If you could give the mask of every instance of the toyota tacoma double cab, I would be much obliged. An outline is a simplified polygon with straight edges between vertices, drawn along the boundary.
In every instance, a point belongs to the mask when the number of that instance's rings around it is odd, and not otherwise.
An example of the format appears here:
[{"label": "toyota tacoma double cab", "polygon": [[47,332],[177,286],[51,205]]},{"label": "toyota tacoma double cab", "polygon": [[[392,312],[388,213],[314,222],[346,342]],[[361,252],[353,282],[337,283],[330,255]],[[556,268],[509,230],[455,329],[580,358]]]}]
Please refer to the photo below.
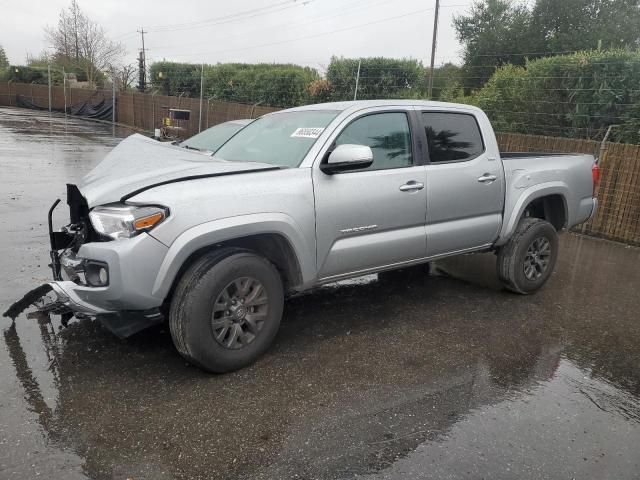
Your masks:
[{"label": "toyota tacoma double cab", "polygon": [[192,363],[212,372],[228,372],[253,362],[270,346],[278,330],[286,296],[321,284],[472,252],[492,251],[497,254],[497,274],[508,290],[528,295],[542,287],[552,273],[558,254],[558,232],[588,220],[596,211],[595,185],[600,173],[592,155],[500,153],[491,123],[481,110],[472,106],[411,100],[332,102],[295,108],[267,114],[240,129],[211,156],[137,135],[126,138],[79,184],[66,186],[71,223],[56,232],[50,224],[53,282],[48,285],[59,309],[76,316],[95,318],[122,338],[167,319],[177,351]]}]

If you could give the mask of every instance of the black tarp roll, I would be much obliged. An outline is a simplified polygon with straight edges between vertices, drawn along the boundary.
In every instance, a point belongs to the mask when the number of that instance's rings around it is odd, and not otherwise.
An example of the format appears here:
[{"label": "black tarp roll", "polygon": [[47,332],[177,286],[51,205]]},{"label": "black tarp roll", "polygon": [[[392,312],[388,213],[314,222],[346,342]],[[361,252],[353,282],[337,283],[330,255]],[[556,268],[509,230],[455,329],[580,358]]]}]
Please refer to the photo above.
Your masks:
[{"label": "black tarp roll", "polygon": [[[74,104],[67,107],[66,113],[75,116],[91,118],[108,120],[112,119],[112,105],[111,101],[107,102],[104,98],[96,103],[92,103],[93,99],[93,96],[85,101]],[[31,101],[23,95],[16,95],[16,105],[20,107],[38,110],[49,110],[48,106],[41,106]],[[65,113],[64,108],[52,108],[51,110],[56,112]]]}]

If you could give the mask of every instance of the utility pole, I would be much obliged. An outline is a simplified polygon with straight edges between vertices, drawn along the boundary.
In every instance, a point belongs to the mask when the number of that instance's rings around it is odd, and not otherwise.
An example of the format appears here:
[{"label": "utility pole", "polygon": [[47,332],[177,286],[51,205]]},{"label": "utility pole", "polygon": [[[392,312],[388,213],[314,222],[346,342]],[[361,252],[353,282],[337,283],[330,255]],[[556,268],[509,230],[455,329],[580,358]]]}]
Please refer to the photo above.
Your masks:
[{"label": "utility pole", "polygon": [[143,93],[145,91],[146,87],[145,68],[145,64],[144,60],[143,53],[141,50],[139,53],[138,63],[139,67],[139,77],[138,90]]},{"label": "utility pole", "polygon": [[142,27],[141,30],[136,31],[141,34],[142,48],[140,52],[139,59],[139,81],[138,90],[143,93],[146,89],[146,52],[144,40],[144,34],[147,33]]},{"label": "utility pole", "polygon": [[430,73],[428,87],[428,99],[431,100],[432,98],[432,94],[434,74],[435,57],[437,41],[437,33],[438,27],[439,11],[440,1],[436,0],[435,10],[435,14],[433,31],[432,48],[431,52],[430,69]]}]

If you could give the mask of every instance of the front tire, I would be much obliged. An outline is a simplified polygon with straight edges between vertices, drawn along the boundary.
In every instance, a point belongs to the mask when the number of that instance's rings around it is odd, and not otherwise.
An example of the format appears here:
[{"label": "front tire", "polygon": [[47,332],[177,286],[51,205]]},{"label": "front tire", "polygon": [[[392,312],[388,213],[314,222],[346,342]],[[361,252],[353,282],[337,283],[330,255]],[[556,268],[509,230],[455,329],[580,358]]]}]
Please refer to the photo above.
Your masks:
[{"label": "front tire", "polygon": [[282,281],[276,267],[264,258],[252,252],[234,249],[221,249],[197,259],[180,279],[172,300],[169,315],[170,330],[175,345],[180,354],[192,363],[210,372],[221,373],[236,370],[252,363],[267,350],[277,333],[282,316],[284,297]]},{"label": "front tire", "polygon": [[498,275],[505,288],[520,294],[530,294],[541,288],[546,282],[552,273],[556,263],[558,252],[558,236],[554,227],[548,221],[532,217],[522,219],[510,240],[499,249],[497,263]]}]

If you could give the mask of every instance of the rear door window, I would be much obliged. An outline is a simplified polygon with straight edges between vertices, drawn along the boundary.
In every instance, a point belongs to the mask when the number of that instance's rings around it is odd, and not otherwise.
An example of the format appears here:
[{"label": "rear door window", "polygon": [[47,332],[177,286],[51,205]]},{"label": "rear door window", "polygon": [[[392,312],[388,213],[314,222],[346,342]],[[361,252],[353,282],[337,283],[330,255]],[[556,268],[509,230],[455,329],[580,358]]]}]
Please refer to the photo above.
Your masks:
[{"label": "rear door window", "polygon": [[473,115],[467,114],[440,112],[422,112],[422,118],[427,138],[430,159],[431,163],[451,162],[472,160],[484,152],[484,145],[478,123]]}]

